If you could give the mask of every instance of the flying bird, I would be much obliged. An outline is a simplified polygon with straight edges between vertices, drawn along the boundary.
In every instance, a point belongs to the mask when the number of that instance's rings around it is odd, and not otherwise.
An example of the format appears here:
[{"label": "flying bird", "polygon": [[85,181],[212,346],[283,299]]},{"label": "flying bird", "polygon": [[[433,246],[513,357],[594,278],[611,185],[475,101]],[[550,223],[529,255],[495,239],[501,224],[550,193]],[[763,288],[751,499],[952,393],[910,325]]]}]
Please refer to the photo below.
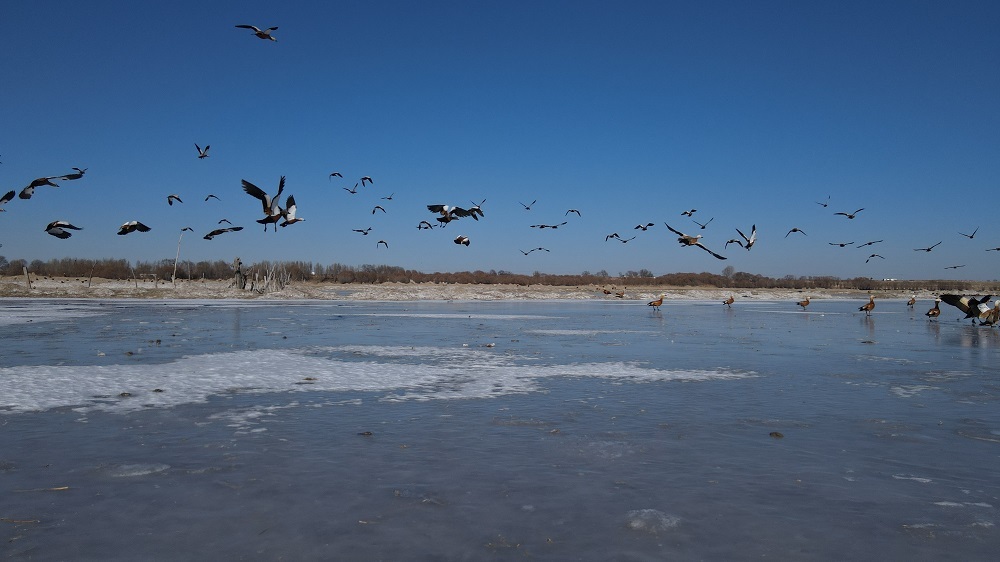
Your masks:
[{"label": "flying bird", "polygon": [[436,219],[443,226],[450,222],[459,218],[467,217],[471,216],[473,219],[478,221],[477,215],[483,216],[483,212],[476,207],[468,210],[460,207],[454,207],[446,205],[435,204],[433,205],[427,205],[427,209],[432,212],[441,215]]},{"label": "flying bird", "polygon": [[786,234],[785,238],[786,238],[792,233],[800,233],[804,235],[806,235],[806,233],[800,229],[796,227],[791,228]]},{"label": "flying bird", "polygon": [[241,231],[244,228],[241,226],[234,226],[231,227],[216,229],[207,234],[203,238],[206,240],[212,240],[216,236],[224,233]]},{"label": "flying bird", "polygon": [[373,184],[373,179],[369,176],[362,176],[364,177],[360,178],[361,184],[363,188],[366,184],[366,182],[369,183]]},{"label": "flying bird", "polygon": [[196,149],[198,152],[197,158],[202,159],[209,157],[208,152],[211,145],[206,145],[205,149],[200,148],[198,144],[195,142]]},{"label": "flying bird", "polygon": [[328,180],[329,178],[332,182],[332,177],[343,177],[341,173],[337,172],[333,172],[329,175]]},{"label": "flying bird", "polygon": [[635,239],[636,237],[637,236],[633,236],[627,239],[618,237],[617,238],[620,242],[624,244],[629,242],[630,241]]},{"label": "flying bird", "polygon": [[286,199],[286,206],[283,212],[282,216],[284,220],[280,225],[282,227],[286,227],[292,224],[303,221],[306,219],[296,216],[297,206],[293,196],[289,195]]},{"label": "flying bird", "polygon": [[531,203],[527,204],[527,205],[521,202],[518,203],[522,205],[522,207],[526,210],[530,211],[532,206],[538,201],[534,199]]},{"label": "flying bird", "polygon": [[76,180],[82,178],[86,172],[87,168],[80,169],[82,168],[73,167],[72,169],[76,171],[76,173],[73,173],[62,176],[57,179],[66,180]]},{"label": "flying bird", "polygon": [[684,246],[696,246],[706,251],[718,259],[723,260],[728,259],[710,250],[700,242],[701,235],[693,236],[687,235],[671,227],[665,223],[665,226],[672,232],[678,235],[677,241]]},{"label": "flying bird", "polygon": [[119,235],[126,235],[132,232],[138,231],[141,232],[147,232],[151,230],[148,226],[136,220],[123,223],[117,233]]},{"label": "flying bird", "polygon": [[255,36],[261,39],[273,41],[277,41],[271,34],[271,32],[278,29],[278,27],[272,27],[262,30],[252,25],[244,25],[237,25],[234,27],[238,28],[249,29],[253,31]]},{"label": "flying bird", "polygon": [[974,239],[975,234],[978,232],[978,227],[976,227],[972,234],[966,234],[959,232],[959,234],[970,239]]},{"label": "flying bird", "polygon": [[878,254],[873,253],[866,259],[865,263],[868,263],[872,258],[876,258],[877,257],[882,259],[886,259],[882,256]]},{"label": "flying bird", "polygon": [[467,237],[463,235],[459,235],[454,239],[454,243],[456,244],[468,246],[470,245],[470,239]]},{"label": "flying bird", "polygon": [[714,217],[713,217],[706,222],[704,224],[699,222],[692,219],[692,221],[700,227],[700,229],[705,229],[709,223],[711,223],[714,219]]},{"label": "flying bird", "polygon": [[372,210],[371,214],[372,212],[373,216],[377,210],[381,210],[384,213],[386,213],[385,209],[380,205],[376,205]]},{"label": "flying bird", "polygon": [[963,265],[959,265],[947,266],[943,269],[956,269],[960,268],[965,267],[964,263]]},{"label": "flying bird", "polygon": [[204,200],[206,202],[211,198],[222,201],[221,200],[221,199],[217,197],[217,196],[213,194],[210,194],[206,196]]},{"label": "flying bird", "polygon": [[350,189],[345,187],[341,188],[351,194],[355,194],[357,193],[358,183],[356,183],[354,187]]},{"label": "flying bird", "polygon": [[5,211],[4,207],[8,202],[12,200],[15,195],[15,190],[10,190],[0,198],[0,212]]},{"label": "flying bird", "polygon": [[749,251],[752,247],[756,241],[757,237],[757,233],[755,223],[752,227],[750,236],[748,237],[737,228],[735,229],[738,233],[744,240],[744,244],[741,244],[745,249]]},{"label": "flying bird", "polygon": [[830,198],[829,194],[826,202],[815,202],[819,205],[825,208],[828,207],[830,199]]},{"label": "flying bird", "polygon": [[370,232],[372,229],[372,227],[369,227],[365,229],[352,229],[352,231],[360,233],[363,235],[367,236]]},{"label": "flying bird", "polygon": [[875,241],[871,241],[861,244],[856,247],[860,248],[872,245],[879,243],[884,242],[884,240],[877,240]]},{"label": "flying bird", "polygon": [[954,306],[966,314],[965,319],[973,319],[973,322],[980,314],[979,305],[989,302],[990,296],[985,296],[981,299],[971,296],[965,296],[953,294],[942,294],[939,299],[949,305]]},{"label": "flying bird", "polygon": [[386,200],[393,200],[394,192],[388,196],[384,196],[379,199]]},{"label": "flying bird", "polygon": [[565,214],[564,216],[565,216],[571,213],[575,213],[578,217],[581,217],[582,216],[579,210],[575,209],[568,209]]},{"label": "flying bird", "polygon": [[690,217],[698,210],[696,209],[693,209],[681,212],[681,215]]},{"label": "flying bird", "polygon": [[261,201],[263,212],[266,217],[256,222],[264,224],[265,233],[267,228],[267,224],[274,224],[276,229],[276,223],[281,218],[282,214],[279,204],[280,197],[285,185],[285,176],[280,176],[278,191],[273,198],[257,186],[246,180],[240,180],[245,192]]},{"label": "flying bird", "polygon": [[649,223],[643,224],[639,224],[634,227],[634,229],[638,229],[643,231],[647,231],[649,227],[655,226],[653,225],[655,224],[651,222]]},{"label": "flying bird", "polygon": [[167,199],[168,205],[172,206],[175,200],[179,203],[183,203],[183,202],[179,196],[175,194],[171,194],[166,197],[168,198]]},{"label": "flying bird", "polygon": [[724,249],[727,249],[729,244],[735,243],[739,245],[742,249],[743,245],[743,242],[737,239],[729,239],[725,244]]},{"label": "flying bird", "polygon": [[217,224],[221,224],[224,222],[232,226],[232,222],[225,218],[218,220]]},{"label": "flying bird", "polygon": [[835,215],[842,215],[848,218],[849,219],[854,219],[857,214],[861,211],[865,209],[864,208],[860,208],[852,213],[839,212],[833,214]]},{"label": "flying bird", "polygon": [[47,233],[58,238],[63,239],[69,238],[72,234],[65,229],[74,230],[82,230],[82,228],[75,226],[68,222],[58,220],[49,223],[45,230]]},{"label": "flying bird", "polygon": [[988,251],[1000,251],[1000,247],[995,247],[997,248],[992,248],[985,250]]},{"label": "flying bird", "polygon": [[920,251],[931,252],[934,248],[942,243],[943,242],[939,242],[928,247],[924,248],[917,248],[913,250],[915,251]]},{"label": "flying bird", "polygon": [[854,244],[854,242],[842,243],[835,243],[831,242],[827,244],[834,246],[838,246],[842,248],[847,246],[850,245]]},{"label": "flying bird", "polygon": [[181,231],[182,233],[186,231],[190,231],[193,232],[193,228],[189,227],[185,227],[181,229]]},{"label": "flying bird", "polygon": [[607,243],[607,241],[612,238],[620,239],[620,235],[619,237],[618,233],[613,233],[608,235],[607,235],[605,239]]},{"label": "flying bird", "polygon": [[379,240],[376,245],[377,247],[380,245],[385,245],[386,248],[388,248],[388,246],[387,242],[383,240]]},{"label": "flying bird", "polygon": [[542,224],[530,225],[531,228],[535,228],[544,229],[549,228],[556,229],[560,226],[566,225],[567,223],[565,220],[564,222],[553,225]]},{"label": "flying bird", "polygon": [[49,177],[43,177],[32,180],[29,185],[22,189],[18,196],[22,199],[30,199],[34,192],[34,188],[46,185],[59,188],[59,185],[51,181],[54,179],[61,179],[62,176],[51,176]]},{"label": "flying bird", "polygon": [[417,228],[419,230],[427,229],[431,229],[435,226],[434,225],[425,220],[423,220],[418,223]]}]

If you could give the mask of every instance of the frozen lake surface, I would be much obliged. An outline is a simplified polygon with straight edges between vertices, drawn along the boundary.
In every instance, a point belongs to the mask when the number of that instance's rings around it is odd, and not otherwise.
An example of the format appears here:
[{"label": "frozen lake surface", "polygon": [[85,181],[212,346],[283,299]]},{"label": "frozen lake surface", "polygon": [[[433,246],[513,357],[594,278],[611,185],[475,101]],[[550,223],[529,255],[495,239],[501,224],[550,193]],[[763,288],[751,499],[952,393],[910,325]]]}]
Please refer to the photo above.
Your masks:
[{"label": "frozen lake surface", "polygon": [[806,313],[790,302],[667,302],[659,313],[640,303],[617,301],[366,302],[118,301],[0,299],[0,550],[4,559],[49,560],[387,559],[740,560],[987,560],[1000,551],[1000,365],[1000,331],[956,321],[960,312],[944,305],[939,322],[924,318],[929,301],[909,310],[903,301],[879,300],[871,318],[856,311],[863,301],[815,300]]}]

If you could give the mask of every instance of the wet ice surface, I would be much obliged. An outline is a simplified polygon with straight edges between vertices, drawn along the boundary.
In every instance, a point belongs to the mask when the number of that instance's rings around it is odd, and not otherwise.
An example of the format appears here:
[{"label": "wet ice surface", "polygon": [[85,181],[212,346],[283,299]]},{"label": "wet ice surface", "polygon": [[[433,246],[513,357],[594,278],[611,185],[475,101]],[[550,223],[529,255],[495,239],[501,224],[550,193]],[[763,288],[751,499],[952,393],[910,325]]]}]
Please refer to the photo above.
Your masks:
[{"label": "wet ice surface", "polygon": [[644,560],[681,559],[987,559],[997,552],[1000,481],[995,469],[1000,453],[1000,332],[959,322],[949,308],[933,323],[900,301],[880,301],[871,319],[855,311],[860,302],[815,301],[806,314],[789,303],[667,303],[659,314],[639,303],[585,302],[284,303],[0,300],[0,328],[0,552],[9,557],[44,560],[210,559],[435,559],[534,558]]}]

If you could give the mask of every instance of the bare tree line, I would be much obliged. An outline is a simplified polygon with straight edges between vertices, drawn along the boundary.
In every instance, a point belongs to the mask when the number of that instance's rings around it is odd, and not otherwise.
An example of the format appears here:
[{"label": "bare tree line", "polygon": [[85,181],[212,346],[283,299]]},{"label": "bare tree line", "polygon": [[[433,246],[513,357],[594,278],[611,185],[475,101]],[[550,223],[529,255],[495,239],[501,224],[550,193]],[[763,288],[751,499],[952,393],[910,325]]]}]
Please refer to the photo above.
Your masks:
[{"label": "bare tree line", "polygon": [[[832,276],[787,276],[776,278],[735,270],[731,265],[718,274],[706,272],[680,272],[655,276],[647,269],[631,270],[613,275],[603,270],[593,273],[586,271],[579,274],[548,274],[537,271],[529,275],[499,270],[425,273],[396,266],[367,264],[354,266],[337,263],[326,265],[303,261],[287,261],[275,262],[265,260],[245,267],[242,279],[247,283],[266,284],[269,288],[276,283],[283,286],[289,283],[307,281],[374,284],[391,282],[398,283],[492,284],[574,286],[622,286],[637,287],[648,286],[709,287],[739,289],[833,289],[871,291],[882,290],[948,292],[974,291],[1000,293],[1000,281],[926,280],[882,280],[860,277],[844,279]],[[151,277],[169,281],[174,272],[174,259],[129,262],[123,259],[93,259],[71,258],[26,261],[22,259],[8,260],[0,255],[0,272],[4,275],[20,275],[23,268],[39,277],[93,277],[124,280],[139,277]],[[196,262],[186,260],[177,262],[177,279],[206,280],[233,279],[236,274],[235,263],[221,260]]]}]

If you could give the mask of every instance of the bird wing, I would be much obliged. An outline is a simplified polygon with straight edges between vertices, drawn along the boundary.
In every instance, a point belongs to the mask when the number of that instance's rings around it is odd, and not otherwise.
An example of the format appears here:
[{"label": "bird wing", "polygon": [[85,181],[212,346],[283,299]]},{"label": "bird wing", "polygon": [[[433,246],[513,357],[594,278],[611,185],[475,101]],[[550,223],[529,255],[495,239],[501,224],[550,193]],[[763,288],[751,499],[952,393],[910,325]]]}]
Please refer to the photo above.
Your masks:
[{"label": "bird wing", "polygon": [[139,231],[140,232],[147,232],[151,230],[150,227],[149,227],[138,221],[133,221],[134,223],[135,229]]},{"label": "bird wing", "polygon": [[974,297],[951,294],[942,294],[940,297],[942,302],[954,306],[968,315],[978,305],[979,301]]},{"label": "bird wing", "polygon": [[286,199],[285,219],[288,221],[294,219],[297,209],[293,194]]},{"label": "bird wing", "polygon": [[437,213],[442,213],[444,210],[445,205],[439,204],[434,204],[432,205],[427,205],[427,209],[432,212]]},{"label": "bird wing", "polygon": [[669,224],[665,223],[664,223],[667,228],[672,232],[678,235],[679,236],[685,237],[686,235],[679,231],[669,226]]},{"label": "bird wing", "polygon": [[716,253],[710,250],[699,242],[696,242],[694,245],[704,250],[712,255],[716,258],[722,260],[726,260],[727,258]]},{"label": "bird wing", "polygon": [[246,180],[241,180],[242,186],[246,193],[258,199],[262,202],[263,211],[268,214],[270,211],[271,198],[261,189],[257,186]]},{"label": "bird wing", "polygon": [[463,208],[459,207],[454,207],[451,212],[454,215],[458,217],[466,217],[471,216],[472,212]]},{"label": "bird wing", "polygon": [[0,198],[0,205],[6,204],[8,202],[12,200],[15,195],[15,191],[14,190],[10,190]]},{"label": "bird wing", "polygon": [[251,29],[256,32],[261,32],[261,30],[255,26],[251,25],[240,24],[242,25],[237,25],[234,27],[238,28]]}]

